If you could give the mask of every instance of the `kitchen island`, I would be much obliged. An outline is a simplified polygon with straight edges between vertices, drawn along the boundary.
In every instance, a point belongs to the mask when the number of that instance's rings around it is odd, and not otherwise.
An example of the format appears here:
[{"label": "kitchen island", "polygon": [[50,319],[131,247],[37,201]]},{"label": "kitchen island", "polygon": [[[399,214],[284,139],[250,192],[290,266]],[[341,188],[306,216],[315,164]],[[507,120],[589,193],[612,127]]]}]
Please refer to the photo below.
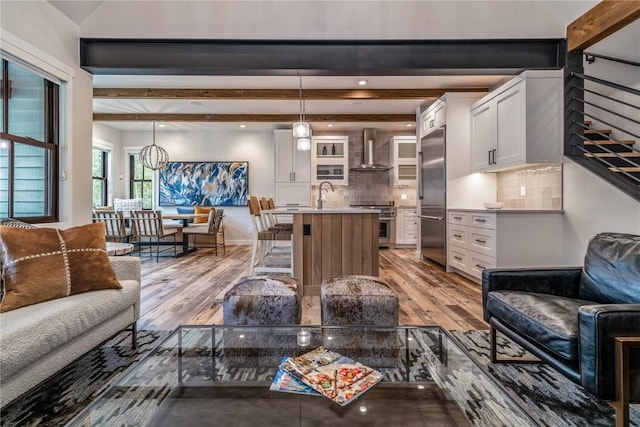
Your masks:
[{"label": "kitchen island", "polygon": [[353,274],[379,276],[379,266],[378,240],[379,232],[379,211],[370,209],[348,208],[327,208],[321,209],[302,208],[293,210],[288,208],[285,212],[293,215],[293,256],[294,262],[293,273],[302,283],[304,296],[316,296],[320,294],[320,286],[323,279],[327,277]]}]

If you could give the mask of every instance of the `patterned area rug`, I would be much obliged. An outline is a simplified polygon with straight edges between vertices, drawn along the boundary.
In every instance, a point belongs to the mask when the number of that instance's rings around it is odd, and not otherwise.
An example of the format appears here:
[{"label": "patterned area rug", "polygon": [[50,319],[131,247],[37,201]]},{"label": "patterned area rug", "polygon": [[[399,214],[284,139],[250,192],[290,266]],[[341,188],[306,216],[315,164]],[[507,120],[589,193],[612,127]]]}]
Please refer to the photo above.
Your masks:
[{"label": "patterned area rug", "polygon": [[[578,385],[569,380],[546,364],[491,364],[488,331],[453,331],[452,333],[475,359],[485,366],[495,379],[505,387],[529,412],[542,425],[551,427],[564,426],[611,426],[615,425],[614,410],[606,401],[595,398]],[[498,334],[498,342],[499,354],[510,357],[519,357],[532,358],[533,356],[517,345]],[[635,404],[631,407],[630,426],[640,426],[640,404]]]},{"label": "patterned area rug", "polygon": [[[139,331],[139,351],[132,351],[130,343],[130,333],[122,332],[87,354],[23,397],[0,410],[0,426],[62,426],[78,413],[113,382],[118,379],[127,368],[139,360],[165,338],[168,332],[150,331]],[[605,402],[594,398],[578,386],[544,364],[504,364],[494,365],[489,363],[488,331],[453,331],[454,335],[471,355],[484,365],[494,378],[527,407],[531,415],[542,425],[553,427],[564,426],[614,426],[614,410]],[[528,357],[527,353],[518,346],[505,339],[499,339],[500,354],[516,357]],[[640,427],[640,405],[632,405],[631,426]],[[210,370],[197,368],[185,370],[186,377],[205,377]],[[270,380],[273,368],[254,370],[255,379]],[[195,344],[190,350],[198,353],[204,351],[201,355],[210,360],[210,353],[204,350],[210,345]],[[245,371],[231,369],[225,372],[218,372],[220,378],[230,376],[237,378]],[[429,373],[423,370],[412,375],[420,375],[422,380],[428,380]],[[473,407],[480,403],[473,396],[469,396],[469,404]],[[466,410],[468,416],[474,421],[473,411]],[[413,359],[414,368],[419,368],[421,363]],[[484,424],[471,421],[476,425]]]},{"label": "patterned area rug", "polygon": [[123,331],[100,346],[89,352],[25,395],[0,410],[0,426],[62,426],[71,419],[129,367],[157,345],[169,333],[157,331],[138,331],[138,350],[131,349],[131,332]]}]

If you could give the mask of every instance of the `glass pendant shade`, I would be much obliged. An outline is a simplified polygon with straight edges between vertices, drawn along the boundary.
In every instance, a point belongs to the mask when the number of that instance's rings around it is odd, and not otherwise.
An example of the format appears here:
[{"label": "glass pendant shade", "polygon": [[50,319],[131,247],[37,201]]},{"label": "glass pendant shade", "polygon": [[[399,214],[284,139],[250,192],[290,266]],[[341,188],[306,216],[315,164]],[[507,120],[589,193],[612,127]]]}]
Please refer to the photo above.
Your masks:
[{"label": "glass pendant shade", "polygon": [[293,124],[292,133],[293,131],[293,137],[298,138],[306,138],[310,136],[310,128],[309,123],[301,121]]},{"label": "glass pendant shade", "polygon": [[169,159],[167,151],[160,147],[156,145],[155,140],[155,121],[153,124],[153,141],[152,145],[144,146],[140,151],[138,155],[139,159],[144,166],[152,170],[157,170],[163,168],[167,165]]},{"label": "glass pendant shade", "polygon": [[308,138],[299,138],[297,141],[297,149],[301,151],[309,151],[311,148],[311,140]]}]

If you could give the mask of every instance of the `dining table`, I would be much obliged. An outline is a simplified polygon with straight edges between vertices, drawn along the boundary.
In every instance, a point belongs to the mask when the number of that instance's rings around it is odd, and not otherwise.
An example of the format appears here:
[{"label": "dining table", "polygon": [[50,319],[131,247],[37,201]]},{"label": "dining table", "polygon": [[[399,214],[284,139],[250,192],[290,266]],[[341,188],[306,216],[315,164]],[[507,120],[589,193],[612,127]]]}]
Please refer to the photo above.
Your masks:
[{"label": "dining table", "polygon": [[[168,213],[162,213],[162,218],[165,219],[182,220],[182,228],[186,228],[191,224],[190,220],[203,217],[208,218],[209,214],[207,213]],[[176,255],[179,256],[195,251],[197,249],[195,247],[190,249],[188,237],[185,237],[183,233],[182,240],[182,253]]]}]

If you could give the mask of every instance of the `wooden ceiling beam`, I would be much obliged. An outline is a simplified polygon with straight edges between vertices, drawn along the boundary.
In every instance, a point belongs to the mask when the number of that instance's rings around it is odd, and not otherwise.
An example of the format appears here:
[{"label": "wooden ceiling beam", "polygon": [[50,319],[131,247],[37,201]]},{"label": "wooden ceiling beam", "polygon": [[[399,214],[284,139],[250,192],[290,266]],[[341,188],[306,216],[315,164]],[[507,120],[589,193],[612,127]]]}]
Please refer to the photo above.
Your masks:
[{"label": "wooden ceiling beam", "polygon": [[[270,100],[298,100],[300,95],[298,89],[189,89],[167,88],[94,88],[93,94],[94,98],[107,99],[220,99],[228,100],[233,99]],[[391,99],[413,99],[438,98],[447,92],[488,92],[489,88],[483,87],[477,88],[444,88],[422,89],[303,89],[302,94],[305,100],[353,100],[374,99],[378,100]]]},{"label": "wooden ceiling beam", "polygon": [[[93,120],[98,122],[107,121],[147,121],[170,122],[293,122],[298,121],[300,115],[296,114],[163,114],[149,113],[131,114],[109,113],[94,113]],[[415,114],[306,114],[305,119],[309,122],[329,122],[333,123],[356,122],[415,122]]]},{"label": "wooden ceiling beam", "polygon": [[568,51],[584,50],[622,28],[632,22],[640,18],[640,1],[627,1],[607,0],[601,2],[595,6],[573,22],[567,26],[567,45]]}]

